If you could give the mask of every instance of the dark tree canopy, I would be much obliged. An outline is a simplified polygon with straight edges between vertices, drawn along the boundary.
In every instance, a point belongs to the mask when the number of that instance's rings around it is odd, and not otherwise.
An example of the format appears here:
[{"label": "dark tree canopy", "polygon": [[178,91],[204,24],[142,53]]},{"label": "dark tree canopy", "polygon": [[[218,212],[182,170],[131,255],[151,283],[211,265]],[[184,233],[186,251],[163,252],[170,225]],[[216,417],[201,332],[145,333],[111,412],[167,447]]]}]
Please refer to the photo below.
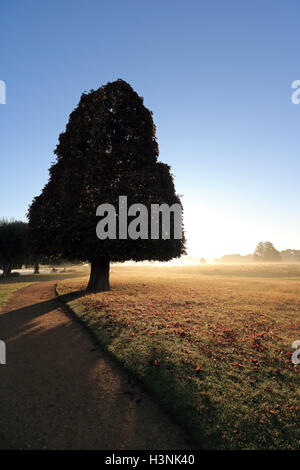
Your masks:
[{"label": "dark tree canopy", "polygon": [[13,268],[18,268],[28,261],[30,257],[28,249],[28,240],[27,235],[28,231],[28,227],[27,223],[20,221],[14,221],[0,220],[0,264],[3,270],[3,277],[9,276]]},{"label": "dark tree canopy", "polygon": [[[35,198],[28,212],[30,232],[36,251],[45,256],[63,257],[70,260],[77,259],[91,262],[95,280],[90,282],[90,287],[97,290],[109,288],[108,280],[101,286],[97,281],[102,264],[102,276],[108,277],[108,269],[109,261],[142,260],[156,260],[167,261],[184,253],[184,241],[180,239],[156,240],[147,239],[99,240],[96,236],[96,226],[100,219],[96,215],[96,208],[103,203],[109,203],[118,208],[119,196],[127,196],[128,204],[141,203],[150,209],[150,204],[182,204],[176,193],[169,165],[156,161],[159,154],[152,114],[143,104],[143,100],[124,80],[117,80],[89,93],[83,94],[77,107],[71,114],[65,131],[60,136],[55,152],[57,159],[50,169],[50,177],[40,196]],[[99,269],[95,271],[96,264]]]},{"label": "dark tree canopy", "polygon": [[11,274],[11,270],[14,269],[21,268],[24,263],[27,266],[33,266],[35,274],[39,272],[39,263],[46,263],[50,261],[45,258],[41,258],[33,249],[29,235],[28,224],[22,221],[1,219],[0,222],[0,267],[3,271],[3,277],[7,277]]}]

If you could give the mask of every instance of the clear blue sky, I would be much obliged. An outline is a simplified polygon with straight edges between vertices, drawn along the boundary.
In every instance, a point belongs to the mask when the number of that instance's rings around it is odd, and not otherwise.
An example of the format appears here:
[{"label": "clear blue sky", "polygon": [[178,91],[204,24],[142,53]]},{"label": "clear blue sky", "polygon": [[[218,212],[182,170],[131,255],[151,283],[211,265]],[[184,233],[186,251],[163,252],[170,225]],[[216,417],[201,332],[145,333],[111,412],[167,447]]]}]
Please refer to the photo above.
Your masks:
[{"label": "clear blue sky", "polygon": [[1,52],[0,79],[7,83],[7,103],[0,106],[0,153],[1,157],[0,216],[24,219],[28,205],[46,183],[59,133],[63,131],[70,113],[78,103],[81,93],[119,78],[128,81],[145,100],[145,105],[153,111],[157,130],[161,160],[171,165],[178,193],[183,195],[186,228],[190,255],[211,257],[234,252],[246,253],[253,251],[258,241],[270,239],[278,249],[300,248],[300,152],[300,105],[291,104],[291,82],[300,78],[300,4],[298,0],[204,1],[155,0],[151,1],[52,0],[44,1],[2,0],[0,14],[0,36]]}]

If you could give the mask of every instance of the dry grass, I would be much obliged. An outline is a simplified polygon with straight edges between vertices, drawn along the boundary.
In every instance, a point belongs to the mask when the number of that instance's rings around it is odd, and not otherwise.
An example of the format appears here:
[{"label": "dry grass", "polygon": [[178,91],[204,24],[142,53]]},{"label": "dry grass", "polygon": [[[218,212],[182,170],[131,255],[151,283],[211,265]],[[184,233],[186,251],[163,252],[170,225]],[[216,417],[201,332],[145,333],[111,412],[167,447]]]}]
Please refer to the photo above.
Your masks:
[{"label": "dry grass", "polygon": [[[73,300],[69,299],[69,304],[76,314],[92,329],[101,343],[112,355],[156,393],[160,400],[188,430],[201,448],[238,449],[298,449],[300,442],[299,413],[300,407],[300,366],[293,366],[291,359],[291,343],[300,337],[300,273],[295,266],[258,267],[256,276],[254,267],[181,267],[171,268],[114,266],[112,277],[112,292],[85,295]],[[84,289],[87,280],[63,281],[58,287],[60,295]]]}]

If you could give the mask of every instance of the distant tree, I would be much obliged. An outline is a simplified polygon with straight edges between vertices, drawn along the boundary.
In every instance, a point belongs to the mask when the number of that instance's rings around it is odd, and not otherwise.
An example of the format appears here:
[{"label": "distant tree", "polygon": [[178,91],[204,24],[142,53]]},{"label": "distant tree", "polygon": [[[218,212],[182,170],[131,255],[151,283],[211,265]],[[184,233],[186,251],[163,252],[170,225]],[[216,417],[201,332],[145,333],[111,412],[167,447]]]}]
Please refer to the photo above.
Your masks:
[{"label": "distant tree", "polygon": [[2,219],[0,222],[0,266],[3,271],[2,277],[9,277],[12,269],[20,269],[23,264],[27,267],[33,266],[35,275],[39,273],[39,263],[52,261],[50,260],[42,259],[38,254],[34,252],[29,238],[28,229],[28,224],[22,221],[13,220],[9,221]]},{"label": "distant tree", "polygon": [[0,264],[2,265],[3,273],[3,277],[7,277],[10,275],[13,268],[19,267],[23,264],[28,261],[29,257],[28,244],[28,240],[27,236],[28,232],[28,227],[27,223],[20,221],[9,221],[2,219],[0,222]]},{"label": "distant tree", "polygon": [[300,262],[300,250],[294,249],[287,249],[280,252],[281,258],[283,262],[287,262],[294,263]]},{"label": "distant tree", "polygon": [[153,260],[166,261],[185,253],[184,240],[172,238],[165,240],[138,239],[100,240],[96,237],[95,228],[100,219],[96,217],[96,208],[103,203],[110,203],[117,209],[120,196],[125,195],[128,199],[128,206],[134,203],[144,204],[149,209],[151,204],[180,204],[180,197],[176,194],[169,165],[156,161],[159,154],[152,114],[143,104],[143,100],[124,80],[117,80],[87,94],[83,94],[77,107],[71,114],[65,131],[60,135],[58,145],[55,151],[58,160],[50,167],[50,178],[39,197],[35,198],[28,212],[30,236],[39,255],[63,257],[70,260],[77,259],[91,262],[91,272],[87,289],[94,291],[109,290],[109,262]]},{"label": "distant tree", "polygon": [[205,264],[206,263],[206,259],[202,257],[201,259],[200,257],[200,262],[201,264]]},{"label": "distant tree", "polygon": [[34,266],[34,274],[39,274],[39,263],[35,263]]},{"label": "distant tree", "polygon": [[259,242],[255,250],[254,255],[255,260],[270,262],[276,262],[281,261],[281,256],[280,254],[275,248],[271,242],[267,241],[267,242]]},{"label": "distant tree", "polygon": [[250,263],[254,261],[253,257],[254,256],[250,254],[246,255],[234,254],[230,254],[232,255],[225,255],[220,258],[215,260],[215,262],[226,264],[245,264]]}]

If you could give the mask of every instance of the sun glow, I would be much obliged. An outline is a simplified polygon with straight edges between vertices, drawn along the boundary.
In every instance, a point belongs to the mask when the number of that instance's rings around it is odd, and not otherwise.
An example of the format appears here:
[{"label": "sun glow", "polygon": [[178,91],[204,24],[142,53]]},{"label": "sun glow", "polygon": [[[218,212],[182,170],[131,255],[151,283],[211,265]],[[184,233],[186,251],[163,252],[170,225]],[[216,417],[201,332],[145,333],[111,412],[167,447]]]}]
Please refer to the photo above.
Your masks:
[{"label": "sun glow", "polygon": [[242,255],[253,253],[257,244],[266,234],[266,228],[252,223],[245,216],[233,215],[232,213],[219,211],[211,207],[197,207],[189,205],[184,208],[184,226],[187,242],[187,249],[188,255],[197,258],[204,257],[208,262],[225,254],[231,254],[238,253]]}]

